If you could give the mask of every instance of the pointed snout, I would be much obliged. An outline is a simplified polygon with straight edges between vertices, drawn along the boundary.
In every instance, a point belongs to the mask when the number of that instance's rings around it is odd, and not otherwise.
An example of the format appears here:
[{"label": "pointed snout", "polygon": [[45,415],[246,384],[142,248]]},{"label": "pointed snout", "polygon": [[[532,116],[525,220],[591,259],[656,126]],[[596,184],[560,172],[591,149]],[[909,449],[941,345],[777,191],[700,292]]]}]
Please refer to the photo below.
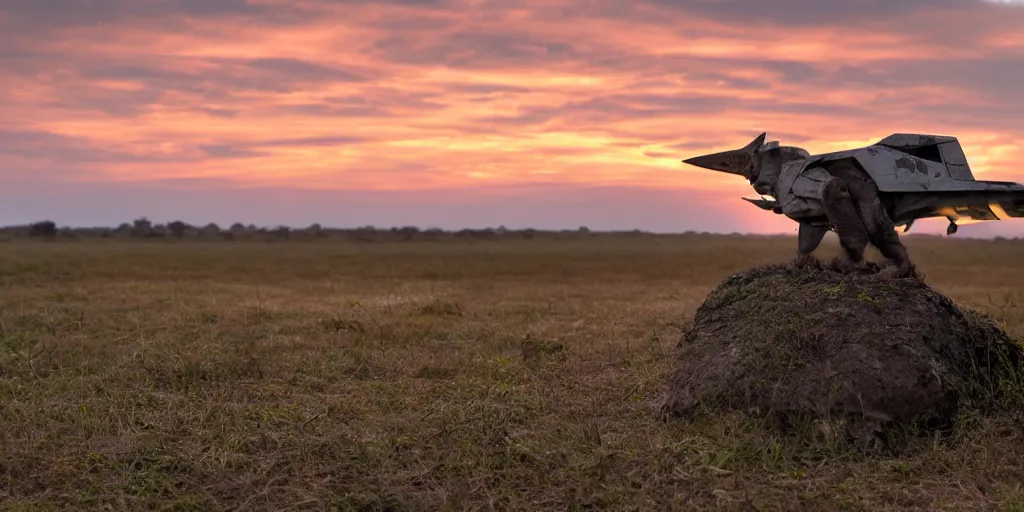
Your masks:
[{"label": "pointed snout", "polygon": [[682,162],[707,169],[748,177],[757,163],[757,151],[764,143],[767,134],[763,132],[743,148],[689,158]]},{"label": "pointed snout", "polygon": [[703,155],[693,157],[683,160],[683,162],[695,166],[713,170],[720,170],[716,168],[717,163],[721,160],[720,153],[713,154]]},{"label": "pointed snout", "polygon": [[740,151],[733,150],[723,152],[697,156],[683,160],[684,163],[711,170],[744,176],[749,163],[750,156]]}]

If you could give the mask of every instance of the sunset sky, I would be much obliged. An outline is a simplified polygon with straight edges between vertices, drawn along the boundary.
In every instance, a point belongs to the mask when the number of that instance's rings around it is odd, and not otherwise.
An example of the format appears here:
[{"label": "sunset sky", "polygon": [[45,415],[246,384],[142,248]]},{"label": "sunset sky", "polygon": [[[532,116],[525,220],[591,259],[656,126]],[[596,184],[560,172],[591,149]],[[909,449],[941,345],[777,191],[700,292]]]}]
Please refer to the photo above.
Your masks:
[{"label": "sunset sky", "polygon": [[[744,179],[702,170],[679,162],[690,156],[742,146],[764,130],[770,139],[820,152],[866,145],[897,131],[958,136],[977,178],[1024,182],[1024,5],[980,0],[630,0],[382,0],[0,0],[0,218],[3,225],[49,218],[63,225],[114,225],[144,215],[155,221],[351,226],[566,228],[795,233],[795,223],[755,208],[739,198],[756,196]],[[958,235],[1024,234],[1024,220],[965,226]],[[943,230],[944,222],[925,224],[925,231]]]}]

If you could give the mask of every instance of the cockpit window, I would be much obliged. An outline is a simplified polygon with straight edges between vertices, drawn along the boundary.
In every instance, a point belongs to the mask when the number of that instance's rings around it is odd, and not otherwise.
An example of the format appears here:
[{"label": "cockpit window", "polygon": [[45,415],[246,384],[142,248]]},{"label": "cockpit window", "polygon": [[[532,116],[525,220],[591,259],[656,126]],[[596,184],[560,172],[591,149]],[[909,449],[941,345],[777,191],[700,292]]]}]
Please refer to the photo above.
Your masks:
[{"label": "cockpit window", "polygon": [[937,145],[926,145],[924,146],[900,148],[900,151],[904,152],[916,157],[939,163],[943,163],[939,149]]}]

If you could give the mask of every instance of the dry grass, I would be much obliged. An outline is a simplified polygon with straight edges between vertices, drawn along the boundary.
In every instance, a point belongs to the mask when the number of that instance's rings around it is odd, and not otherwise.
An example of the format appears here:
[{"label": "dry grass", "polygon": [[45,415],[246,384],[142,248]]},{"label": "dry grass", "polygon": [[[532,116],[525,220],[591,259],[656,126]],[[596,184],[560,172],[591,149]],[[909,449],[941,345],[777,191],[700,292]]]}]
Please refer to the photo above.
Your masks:
[{"label": "dry grass", "polygon": [[[662,393],[679,334],[707,292],[729,273],[763,262],[790,258],[796,243],[791,238],[680,236],[474,243],[237,243],[100,241],[4,243],[0,248],[0,499],[6,509],[339,510],[524,510],[605,509],[1024,510],[1024,432],[1007,418],[975,418],[948,443],[923,442],[900,460],[861,456],[836,447],[790,444],[753,420],[727,416],[690,425],[661,419],[652,406]],[[1024,335],[1024,242],[909,239],[911,253],[932,285],[962,303],[1002,317],[1011,336]]]}]

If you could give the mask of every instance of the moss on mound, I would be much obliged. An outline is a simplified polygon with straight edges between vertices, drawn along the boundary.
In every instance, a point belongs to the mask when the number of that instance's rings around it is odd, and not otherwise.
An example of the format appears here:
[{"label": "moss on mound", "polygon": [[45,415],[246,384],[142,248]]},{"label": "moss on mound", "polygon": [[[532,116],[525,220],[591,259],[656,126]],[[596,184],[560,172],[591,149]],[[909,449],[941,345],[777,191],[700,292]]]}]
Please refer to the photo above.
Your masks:
[{"label": "moss on mound", "polygon": [[848,439],[862,446],[878,446],[895,427],[938,429],[951,427],[963,407],[985,411],[1004,403],[1007,392],[1020,393],[1022,351],[991,318],[956,306],[952,301],[915,278],[895,279],[876,272],[842,273],[815,267],[797,270],[784,265],[770,265],[735,275],[722,282],[706,299],[680,343],[682,351],[671,377],[664,408],[676,416],[690,416],[701,408],[718,411],[738,410],[759,415],[771,414],[787,422],[806,418],[837,420],[844,424]]}]

